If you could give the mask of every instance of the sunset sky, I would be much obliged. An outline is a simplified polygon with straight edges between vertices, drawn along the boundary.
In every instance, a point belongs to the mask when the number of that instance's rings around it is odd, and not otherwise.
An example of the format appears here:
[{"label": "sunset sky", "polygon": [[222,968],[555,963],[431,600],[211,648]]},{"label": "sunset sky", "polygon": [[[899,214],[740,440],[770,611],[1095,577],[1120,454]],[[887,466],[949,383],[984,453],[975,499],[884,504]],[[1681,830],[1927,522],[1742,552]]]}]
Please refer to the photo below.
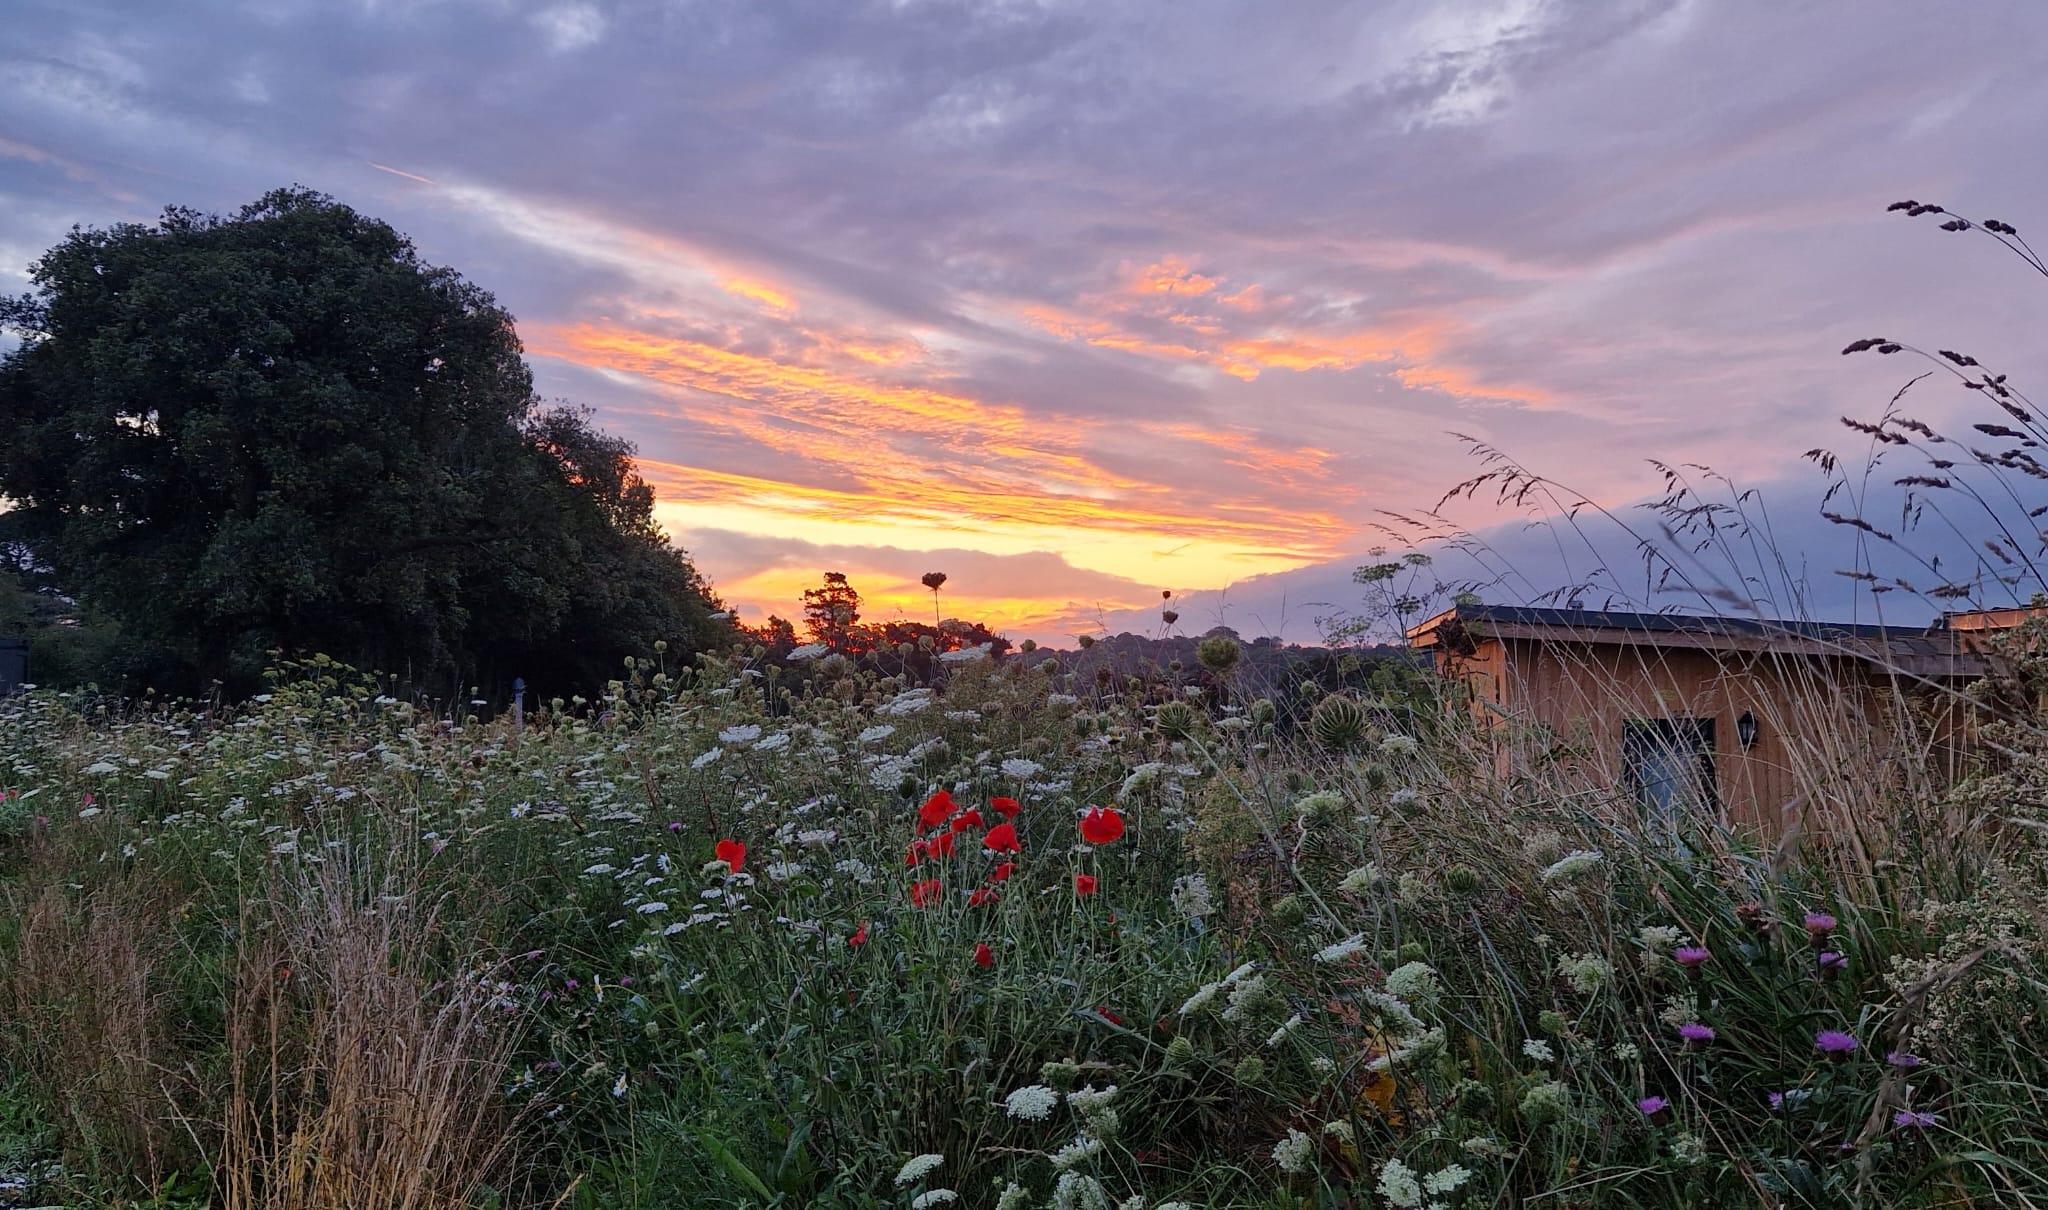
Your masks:
[{"label": "sunset sky", "polygon": [[[877,617],[930,615],[921,573],[947,571],[946,611],[1041,641],[1154,624],[1162,588],[1246,632],[1310,639],[1389,510],[1422,510],[1476,467],[1452,431],[1493,443],[1600,502],[1621,507],[1658,489],[1648,458],[1704,464],[1810,512],[1802,450],[1845,439],[1838,415],[1872,415],[1919,366],[1837,353],[1865,335],[1969,349],[2021,379],[2047,377],[2042,284],[1993,245],[1882,212],[1908,195],[2019,225],[2047,225],[2048,3],[1468,0],[1285,3],[770,0],[251,0],[153,5],[17,0],[0,26],[0,293],[25,289],[25,266],[73,225],[150,219],[167,203],[227,211],[287,182],[319,188],[410,233],[424,255],[490,288],[517,317],[542,393],[586,403],[639,447],[666,524],[747,622],[798,611],[797,594],[826,570],[847,571]],[[1979,401],[1936,383],[1916,405],[1937,421]],[[1457,519],[1481,527],[1511,520],[1470,506]]]}]

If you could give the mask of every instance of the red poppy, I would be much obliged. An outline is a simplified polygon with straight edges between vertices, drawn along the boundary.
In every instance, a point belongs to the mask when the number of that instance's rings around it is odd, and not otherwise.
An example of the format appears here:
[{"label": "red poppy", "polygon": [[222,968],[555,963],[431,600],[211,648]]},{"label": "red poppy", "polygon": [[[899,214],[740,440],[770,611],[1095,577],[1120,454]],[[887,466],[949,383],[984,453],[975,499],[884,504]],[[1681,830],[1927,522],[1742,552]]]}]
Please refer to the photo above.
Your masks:
[{"label": "red poppy", "polygon": [[985,968],[992,967],[994,960],[994,955],[987,943],[977,943],[973,955],[973,961],[979,966]]},{"label": "red poppy", "polygon": [[1086,874],[1079,874],[1074,877],[1074,889],[1078,895],[1087,896],[1095,894],[1099,883],[1095,876]]},{"label": "red poppy", "polygon": [[998,902],[1001,894],[992,887],[985,886],[976,889],[970,895],[968,902],[970,906],[977,907]]},{"label": "red poppy", "polygon": [[1104,1006],[1097,1005],[1094,1009],[1096,1013],[1114,1025],[1120,1026],[1124,1025],[1124,1020]]},{"label": "red poppy", "polygon": [[926,827],[936,827],[956,812],[956,806],[949,791],[942,788],[933,793],[920,808],[919,816],[921,824]]},{"label": "red poppy", "polygon": [[742,870],[747,852],[747,846],[742,842],[730,839],[724,839],[717,842],[714,849],[715,857],[727,864],[731,872],[738,873]]},{"label": "red poppy", "polygon": [[1018,867],[1017,863],[1005,861],[996,865],[990,875],[991,880],[997,882],[1005,881],[1015,873]]},{"label": "red poppy", "polygon": [[914,906],[922,908],[938,900],[942,893],[943,885],[940,879],[930,879],[914,882],[911,888],[911,898]]},{"label": "red poppy", "polygon": [[1114,810],[1095,807],[1084,814],[1079,823],[1079,829],[1083,839],[1090,844],[1100,845],[1113,842],[1124,834],[1125,826],[1120,813]]},{"label": "red poppy", "polygon": [[906,857],[906,866],[915,866],[929,855],[930,845],[926,840],[918,839],[911,842]]},{"label": "red poppy", "polygon": [[950,831],[957,833],[969,827],[986,828],[986,824],[984,818],[976,808],[970,808],[955,816],[952,820],[950,826]]},{"label": "red poppy", "polygon": [[929,841],[929,854],[935,857],[951,857],[955,849],[955,834],[950,832],[932,834]]},{"label": "red poppy", "polygon": [[983,843],[986,848],[998,852],[1019,852],[1021,847],[1015,826],[1007,821],[989,830],[984,838]]},{"label": "red poppy", "polygon": [[1012,798],[998,796],[990,800],[991,807],[1007,819],[1012,819],[1022,810],[1019,802]]},{"label": "red poppy", "polygon": [[864,922],[847,940],[848,947],[857,947],[866,944],[868,934],[869,922]]}]

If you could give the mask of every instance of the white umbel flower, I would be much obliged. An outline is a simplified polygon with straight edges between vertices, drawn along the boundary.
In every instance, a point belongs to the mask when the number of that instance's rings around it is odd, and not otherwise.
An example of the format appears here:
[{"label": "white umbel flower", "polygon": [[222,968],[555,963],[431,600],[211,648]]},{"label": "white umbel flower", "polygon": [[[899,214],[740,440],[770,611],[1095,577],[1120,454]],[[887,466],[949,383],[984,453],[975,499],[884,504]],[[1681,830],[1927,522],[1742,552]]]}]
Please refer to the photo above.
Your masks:
[{"label": "white umbel flower", "polygon": [[1603,855],[1595,850],[1573,850],[1543,870],[1540,876],[1542,882],[1548,884],[1573,881],[1598,869],[1604,860]]},{"label": "white umbel flower", "polygon": [[1006,1111],[1010,1117],[1021,1120],[1042,1121],[1049,1117],[1059,1102],[1059,1094],[1051,1088],[1043,1085],[1031,1085],[1014,1090],[1007,1095],[1004,1102]]},{"label": "white umbel flower", "polygon": [[899,1186],[906,1186],[922,1180],[944,1163],[944,1155],[927,1153],[916,1156],[904,1163],[895,1178],[895,1183]]},{"label": "white umbel flower", "polygon": [[1366,946],[1364,934],[1358,934],[1326,947],[1314,955],[1315,961],[1329,963],[1344,960],[1364,950]]},{"label": "white umbel flower", "polygon": [[1284,1138],[1273,1146],[1272,1155],[1275,1162],[1283,1171],[1290,1173],[1301,1173],[1307,1171],[1313,1158],[1313,1144],[1309,1137],[1298,1129],[1290,1128]]},{"label": "white umbel flower", "polygon": [[1425,1196],[1418,1175],[1398,1159],[1389,1159],[1381,1168],[1377,1183],[1377,1189],[1390,1205],[1407,1209],[1423,1206]]}]

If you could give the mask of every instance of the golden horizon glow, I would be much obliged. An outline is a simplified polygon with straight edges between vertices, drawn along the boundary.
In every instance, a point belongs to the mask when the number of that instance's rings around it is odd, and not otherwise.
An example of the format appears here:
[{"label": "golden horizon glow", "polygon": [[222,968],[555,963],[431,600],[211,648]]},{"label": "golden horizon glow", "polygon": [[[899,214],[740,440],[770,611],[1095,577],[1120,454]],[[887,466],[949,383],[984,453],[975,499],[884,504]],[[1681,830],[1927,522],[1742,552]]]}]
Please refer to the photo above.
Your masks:
[{"label": "golden horizon glow", "polygon": [[[839,549],[970,549],[1004,557],[1053,552],[1079,573],[1092,573],[1088,591],[1031,596],[1010,585],[949,584],[963,617],[1036,630],[1073,625],[1090,614],[1141,607],[1163,587],[1200,590],[1313,563],[1339,553],[1355,528],[1326,505],[1355,498],[1355,489],[1331,482],[1330,451],[1274,445],[1248,430],[1215,433],[1186,421],[1115,426],[1071,416],[1051,424],[1011,405],[896,376],[928,367],[916,342],[883,341],[858,333],[803,330],[804,343],[768,355],[616,322],[533,327],[526,336],[530,352],[639,382],[655,394],[642,415],[681,421],[759,452],[747,471],[643,455],[639,469],[659,494],[658,519],[686,546],[692,530],[722,530]],[[800,613],[799,595],[826,568],[708,568],[720,593],[749,619]],[[1173,461],[1157,460],[1155,473],[1131,473],[1132,457],[1113,467],[1104,456],[1119,443],[1147,452],[1188,451],[1241,480],[1195,493],[1175,481]],[[864,590],[878,609],[922,617],[915,578]]]}]

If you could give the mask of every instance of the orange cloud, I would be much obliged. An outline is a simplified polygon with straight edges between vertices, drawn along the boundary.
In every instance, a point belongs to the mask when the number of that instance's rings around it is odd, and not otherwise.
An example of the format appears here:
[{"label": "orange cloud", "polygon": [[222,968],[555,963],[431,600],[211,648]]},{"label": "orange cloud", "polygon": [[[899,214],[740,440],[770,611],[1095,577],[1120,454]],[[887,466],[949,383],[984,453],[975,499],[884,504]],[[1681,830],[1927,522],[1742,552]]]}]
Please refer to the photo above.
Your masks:
[{"label": "orange cloud", "polygon": [[[965,546],[1002,554],[1058,549],[1077,568],[1179,587],[1208,587],[1325,558],[1344,547],[1355,527],[1333,510],[1355,494],[1328,482],[1325,451],[1266,443],[1249,434],[1210,434],[1193,425],[1120,425],[1069,417],[1050,422],[1009,405],[895,376],[919,365],[921,347],[848,333],[805,331],[802,345],[761,352],[612,324],[530,328],[531,351],[647,382],[661,401],[647,410],[738,441],[745,463],[720,466],[643,456],[640,468],[661,495],[664,518],[678,533],[697,525],[840,545]],[[977,615],[1032,624],[1073,610],[1071,601],[1030,598],[1007,585],[1008,594],[976,600]],[[778,612],[791,610],[786,583],[759,568],[734,568],[719,587],[735,603],[779,601]],[[1188,482],[1177,482],[1182,464],[1207,468]],[[1121,473],[1104,464],[1109,450],[1120,450]],[[1143,601],[1109,601],[1104,608],[1125,608]]]},{"label": "orange cloud", "polygon": [[728,277],[718,283],[721,289],[732,295],[758,304],[771,313],[786,314],[795,309],[794,301],[787,293],[767,283],[740,277]]},{"label": "orange cloud", "polygon": [[1218,279],[1197,273],[1178,257],[1170,256],[1139,271],[1127,285],[1127,289],[1135,293],[1150,295],[1160,294],[1198,296],[1210,293],[1218,285]]}]

